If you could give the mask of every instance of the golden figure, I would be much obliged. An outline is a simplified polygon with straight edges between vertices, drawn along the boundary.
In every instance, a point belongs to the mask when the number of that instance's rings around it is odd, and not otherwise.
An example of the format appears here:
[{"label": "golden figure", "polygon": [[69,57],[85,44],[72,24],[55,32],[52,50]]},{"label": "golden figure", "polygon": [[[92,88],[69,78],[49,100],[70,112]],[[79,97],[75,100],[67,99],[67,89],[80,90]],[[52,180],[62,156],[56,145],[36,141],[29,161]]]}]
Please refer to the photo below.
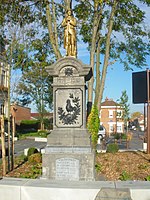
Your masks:
[{"label": "golden figure", "polygon": [[72,12],[71,10],[67,10],[66,16],[63,21],[62,24],[62,25],[64,28],[64,47],[66,50],[66,56],[71,56],[76,57],[77,53],[76,40],[76,29],[75,31],[76,23],[76,19],[73,17]]}]

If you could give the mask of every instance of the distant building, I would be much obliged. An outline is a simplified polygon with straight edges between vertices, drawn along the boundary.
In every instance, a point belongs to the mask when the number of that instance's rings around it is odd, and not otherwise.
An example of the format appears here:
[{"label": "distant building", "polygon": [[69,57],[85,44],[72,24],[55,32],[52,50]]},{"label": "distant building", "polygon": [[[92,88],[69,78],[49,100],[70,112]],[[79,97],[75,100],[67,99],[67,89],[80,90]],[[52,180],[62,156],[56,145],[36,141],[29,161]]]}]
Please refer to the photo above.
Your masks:
[{"label": "distant building", "polygon": [[123,109],[122,109],[120,105],[111,99],[106,98],[104,102],[101,103],[100,118],[100,124],[104,126],[106,130],[107,135],[111,135],[113,133],[123,133],[124,129],[124,122],[122,118]]},{"label": "distant building", "polygon": [[[53,113],[48,113],[50,112],[42,114],[44,115],[44,118],[51,119],[53,119]],[[31,118],[34,119],[39,119],[40,117],[40,113],[31,113]]]},{"label": "distant building", "polygon": [[0,114],[4,114],[6,118],[7,116],[8,118],[8,64],[5,59],[4,54],[5,49],[4,42],[4,41],[0,35]]},{"label": "distant building", "polygon": [[15,119],[15,123],[19,125],[22,120],[30,120],[31,118],[31,110],[30,108],[21,106],[14,103],[14,104],[11,105],[11,114]]}]

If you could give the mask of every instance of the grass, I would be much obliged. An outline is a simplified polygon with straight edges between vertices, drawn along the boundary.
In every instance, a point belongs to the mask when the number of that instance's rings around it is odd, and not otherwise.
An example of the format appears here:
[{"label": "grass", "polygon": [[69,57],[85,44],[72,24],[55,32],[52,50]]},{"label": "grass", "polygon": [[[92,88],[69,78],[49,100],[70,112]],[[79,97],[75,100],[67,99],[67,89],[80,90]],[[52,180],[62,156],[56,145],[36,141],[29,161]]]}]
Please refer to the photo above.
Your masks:
[{"label": "grass", "polygon": [[23,133],[17,134],[19,135],[19,139],[26,139],[28,137],[39,137],[46,138],[49,133],[49,132],[44,131],[40,131],[38,132],[33,132],[25,133],[21,134]]}]

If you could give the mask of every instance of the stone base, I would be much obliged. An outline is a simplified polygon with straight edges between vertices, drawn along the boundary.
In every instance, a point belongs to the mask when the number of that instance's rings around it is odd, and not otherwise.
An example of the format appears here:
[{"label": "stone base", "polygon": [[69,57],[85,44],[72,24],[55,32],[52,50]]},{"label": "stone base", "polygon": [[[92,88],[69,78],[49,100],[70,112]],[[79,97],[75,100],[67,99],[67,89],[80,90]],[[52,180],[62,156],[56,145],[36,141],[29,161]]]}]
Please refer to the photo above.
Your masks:
[{"label": "stone base", "polygon": [[48,136],[47,141],[47,146],[45,149],[45,154],[43,154],[42,159],[43,159],[42,164],[43,164],[42,168],[43,172],[42,174],[42,178],[45,178],[55,180],[62,180],[77,181],[82,180],[87,181],[91,181],[95,180],[95,155],[93,151],[92,150],[90,142],[90,136],[87,130],[88,129],[64,129],[60,128],[62,129],[53,130],[51,134]]},{"label": "stone base", "polygon": [[83,147],[74,147],[70,148],[66,147],[47,147],[46,149],[46,153],[41,157],[43,158],[42,165],[42,178],[50,179],[55,180],[60,180],[77,181],[81,180],[86,181],[91,181],[95,180],[95,167],[94,160],[95,156],[93,152],[88,148]]},{"label": "stone base", "polygon": [[91,146],[90,141],[90,135],[87,130],[88,129],[56,129],[58,130],[53,130],[49,136],[48,135],[47,141],[47,145],[50,146],[89,146],[89,147]]}]

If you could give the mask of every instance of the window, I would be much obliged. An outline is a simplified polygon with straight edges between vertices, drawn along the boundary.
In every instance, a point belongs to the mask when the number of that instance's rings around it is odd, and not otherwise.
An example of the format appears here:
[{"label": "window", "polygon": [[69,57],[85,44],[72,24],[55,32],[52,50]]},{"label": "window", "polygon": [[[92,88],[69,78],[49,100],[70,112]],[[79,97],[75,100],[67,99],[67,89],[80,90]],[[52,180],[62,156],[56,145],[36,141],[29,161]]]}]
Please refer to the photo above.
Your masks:
[{"label": "window", "polygon": [[113,132],[114,130],[113,124],[110,124],[109,127],[109,132]]},{"label": "window", "polygon": [[122,126],[120,125],[118,126],[117,124],[117,132],[122,132]]},{"label": "window", "polygon": [[109,110],[109,118],[113,118],[113,110]]},{"label": "window", "polygon": [[5,85],[5,71],[3,70],[2,69],[2,73],[0,77],[0,85],[3,86]]},{"label": "window", "polygon": [[4,105],[1,104],[0,109],[0,114],[3,115],[4,113]]},{"label": "window", "polygon": [[122,111],[121,110],[119,111],[118,109],[117,114],[117,118],[121,118],[122,116]]},{"label": "window", "polygon": [[100,109],[99,118],[101,118],[102,111]]}]

